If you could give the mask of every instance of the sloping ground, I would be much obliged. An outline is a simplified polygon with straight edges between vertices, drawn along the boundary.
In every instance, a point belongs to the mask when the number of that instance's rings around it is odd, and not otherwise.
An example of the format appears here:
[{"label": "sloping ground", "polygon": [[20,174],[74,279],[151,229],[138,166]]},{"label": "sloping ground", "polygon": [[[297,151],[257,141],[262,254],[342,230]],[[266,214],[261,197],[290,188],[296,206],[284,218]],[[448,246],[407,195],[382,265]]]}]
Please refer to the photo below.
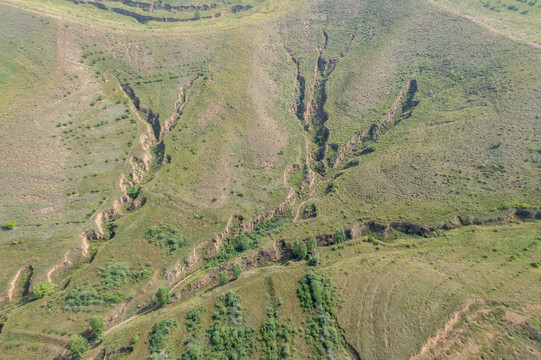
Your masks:
[{"label": "sloping ground", "polygon": [[[327,354],[341,358],[405,358],[445,352],[443,342],[471,309],[461,310],[471,301],[510,307],[509,311],[526,311],[516,304],[536,304],[537,284],[527,286],[538,276],[539,160],[539,49],[512,41],[424,1],[345,1],[263,2],[246,12],[189,22],[136,24],[108,11],[61,1],[35,7],[50,19],[55,36],[43,42],[56,56],[48,60],[45,86],[31,89],[36,104],[6,102],[5,127],[14,135],[1,145],[9,175],[6,179],[1,221],[16,220],[20,226],[2,232],[1,255],[8,265],[2,273],[7,303],[1,311],[2,348],[6,358],[34,357],[43,345],[56,354],[72,333],[88,336],[88,318],[94,313],[106,319],[109,330],[104,343],[93,342],[88,359],[118,355],[145,358],[149,353],[147,339],[156,320],[174,317],[180,325],[167,345],[175,357],[186,352],[185,311],[201,304],[208,309],[203,326],[208,327],[216,298],[232,288],[242,293],[250,324],[259,330],[270,306],[277,308],[279,320],[298,328],[292,358],[305,358],[316,353],[304,334],[307,318],[296,297],[297,280],[307,271],[305,261],[293,262],[290,241],[316,234],[321,248],[317,271],[330,277],[342,302],[336,317],[346,339],[340,351]],[[217,286],[221,270],[230,272],[232,263],[242,263],[245,275],[226,287]],[[29,302],[33,286],[44,279],[56,284],[55,293],[44,299]],[[154,294],[161,284],[174,291],[172,304],[157,310]],[[28,158],[44,152],[43,171],[13,160],[18,151]],[[39,194],[53,204],[49,215],[37,215],[34,201]],[[347,244],[334,246],[336,228],[346,228]],[[37,130],[23,131],[20,119],[35,125]],[[23,272],[31,264],[30,279],[22,285]],[[529,345],[521,333],[518,354]],[[14,70],[14,76],[30,76],[30,70]],[[48,191],[35,189],[53,179]],[[17,53],[7,60],[17,65]],[[2,41],[13,48],[14,39]]]},{"label": "sloping ground", "polygon": [[539,15],[541,14],[541,9],[536,1],[523,1],[517,0],[510,3],[511,4],[497,3],[493,4],[489,2],[476,0],[446,1],[448,0],[430,0],[431,3],[449,12],[463,17],[470,20],[494,33],[507,37],[515,41],[521,42],[537,48],[541,48],[541,23]]}]

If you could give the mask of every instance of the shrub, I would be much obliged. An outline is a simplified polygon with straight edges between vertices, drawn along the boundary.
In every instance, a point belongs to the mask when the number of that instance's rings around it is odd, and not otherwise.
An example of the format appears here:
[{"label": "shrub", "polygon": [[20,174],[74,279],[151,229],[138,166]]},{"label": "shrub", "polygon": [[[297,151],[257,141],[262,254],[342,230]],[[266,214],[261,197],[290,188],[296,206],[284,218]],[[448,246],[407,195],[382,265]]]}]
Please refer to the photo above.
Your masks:
[{"label": "shrub", "polygon": [[340,228],[336,230],[333,238],[336,244],[337,243],[341,243],[345,241],[346,239],[346,237],[345,232],[343,228]]},{"label": "shrub", "polygon": [[53,284],[47,281],[41,281],[36,284],[33,288],[33,292],[31,298],[31,300],[36,300],[50,295],[54,293],[55,292],[55,288]]},{"label": "shrub", "polygon": [[133,200],[137,198],[139,194],[140,190],[140,187],[136,185],[132,186],[130,186],[127,190],[127,195]]},{"label": "shrub", "polygon": [[103,319],[98,315],[94,315],[89,319],[89,323],[92,330],[92,338],[94,339],[103,340],[104,333],[106,329],[106,325]]},{"label": "shrub", "polygon": [[294,240],[296,241],[292,244],[292,253],[295,258],[302,260],[302,259],[306,258],[307,254],[307,247],[305,243],[298,240]]},{"label": "shrub", "polygon": [[14,221],[9,221],[2,225],[2,228],[5,230],[13,230],[16,226],[17,228],[17,223]]},{"label": "shrub", "polygon": [[156,293],[156,297],[159,304],[159,305],[163,307],[171,301],[171,294],[170,290],[166,287],[164,286],[160,286]]},{"label": "shrub", "polygon": [[318,254],[316,253],[317,254],[313,254],[309,255],[307,263],[311,266],[317,266],[320,260]]},{"label": "shrub", "polygon": [[205,310],[202,308],[198,308],[194,309],[191,309],[191,310],[187,312],[185,319],[186,319],[185,325],[188,332],[194,330],[197,324],[201,323],[201,313]]},{"label": "shrub", "polygon": [[289,342],[291,338],[291,334],[294,330],[287,324],[280,324],[277,319],[277,312],[272,310],[268,312],[268,317],[261,327],[259,333],[259,339],[261,342],[261,348],[263,355],[262,359],[276,359],[288,357],[290,355],[284,354],[283,348],[289,347]]},{"label": "shrub", "polygon": [[202,16],[200,12],[201,11],[196,11],[194,14],[194,19],[198,20],[202,18]]},{"label": "shrub", "polygon": [[203,358],[201,346],[193,343],[179,359],[182,360],[198,360]]},{"label": "shrub", "polygon": [[71,291],[65,296],[64,301],[65,305],[69,308],[73,308],[77,311],[81,307],[93,305],[97,305],[102,303],[102,299],[95,289],[86,289],[82,286],[78,286]]},{"label": "shrub", "polygon": [[242,267],[239,263],[235,263],[232,268],[235,280],[236,278],[237,280],[240,276],[242,272]]},{"label": "shrub", "polygon": [[317,247],[317,241],[314,235],[310,235],[312,236],[309,236],[306,242],[307,251],[310,253],[312,253]]},{"label": "shrub", "polygon": [[89,347],[89,343],[88,342],[85,338],[78,334],[76,334],[71,336],[70,340],[66,347],[70,352],[73,359],[79,359]]},{"label": "shrub", "polygon": [[330,280],[314,273],[310,271],[299,280],[299,286],[297,293],[302,307],[312,315],[309,319],[309,324],[306,333],[306,342],[314,345],[317,352],[322,355],[326,352],[331,353],[338,349],[343,347],[344,342],[342,334],[337,329],[335,310],[336,303]]},{"label": "shrub", "polygon": [[151,355],[155,355],[160,353],[166,346],[165,336],[171,332],[177,325],[176,321],[172,319],[163,319],[165,320],[158,321],[153,327],[149,341],[149,344]]},{"label": "shrub", "polygon": [[184,246],[189,242],[184,238],[179,235],[179,229],[166,225],[161,225],[159,226],[152,226],[147,232],[146,237],[149,243],[154,243],[160,247],[164,252],[164,253],[168,255],[172,254],[176,251]]},{"label": "shrub", "polygon": [[254,339],[255,329],[247,325],[245,310],[240,306],[241,296],[232,292],[228,292],[225,296],[220,297],[216,303],[217,311],[213,316],[215,320],[214,324],[206,330],[210,340],[211,350],[212,352],[208,359],[241,359],[247,357],[253,353],[255,349],[255,343]]},{"label": "shrub", "polygon": [[286,221],[286,218],[282,216],[276,216],[271,219],[262,221],[257,225],[255,231],[250,233],[246,233],[230,239],[228,243],[223,246],[217,256],[205,265],[206,268],[210,268],[219,264],[226,262],[245,250],[252,249],[257,247],[261,238],[265,237],[281,229],[284,225]]},{"label": "shrub", "polygon": [[104,279],[103,279],[98,287],[101,290],[106,290],[112,288],[118,288],[123,285],[127,282],[128,278],[131,274],[129,270],[129,266],[127,262],[115,263],[109,262],[105,268],[99,268],[98,271]]},{"label": "shrub", "polygon": [[229,283],[229,277],[226,271],[221,271],[219,274],[219,283],[221,286],[225,285]]}]

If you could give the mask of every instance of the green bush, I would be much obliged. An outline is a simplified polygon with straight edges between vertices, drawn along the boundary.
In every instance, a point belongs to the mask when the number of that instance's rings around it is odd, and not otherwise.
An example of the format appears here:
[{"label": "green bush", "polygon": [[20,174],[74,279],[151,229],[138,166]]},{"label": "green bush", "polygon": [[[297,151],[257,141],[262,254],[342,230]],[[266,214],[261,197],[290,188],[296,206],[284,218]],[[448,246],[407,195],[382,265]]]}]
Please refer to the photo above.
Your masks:
[{"label": "green bush", "polygon": [[306,330],[306,342],[309,344],[314,344],[315,350],[318,354],[331,353],[343,347],[344,341],[342,333],[337,330],[336,315],[335,311],[336,303],[330,280],[314,273],[311,271],[299,279],[299,286],[297,293],[302,307],[312,315],[309,319],[309,324]]},{"label": "green bush", "polygon": [[5,230],[12,230],[17,227],[17,223],[14,221],[8,221],[2,225],[2,228]]},{"label": "green bush", "polygon": [[314,235],[310,235],[312,236],[309,236],[306,242],[307,251],[310,253],[312,253],[317,247],[317,241]]},{"label": "green bush", "polygon": [[202,351],[201,346],[196,344],[192,344],[186,351],[179,359],[182,360],[196,360],[203,359]]},{"label": "green bush", "polygon": [[65,296],[64,301],[66,308],[75,310],[76,311],[80,310],[80,307],[84,307],[92,305],[98,305],[102,303],[102,298],[95,289],[87,289],[82,286],[78,286],[72,290]]},{"label": "green bush", "polygon": [[170,289],[164,286],[160,286],[156,293],[156,297],[159,304],[159,305],[163,307],[171,301],[171,294]]},{"label": "green bush", "polygon": [[305,243],[298,240],[294,240],[296,241],[292,244],[292,253],[294,257],[300,260],[306,258],[308,252],[307,251],[307,247]]},{"label": "green bush", "polygon": [[225,244],[215,258],[211,259],[205,266],[207,269],[223,263],[235,257],[240,253],[247,250],[257,248],[260,240],[261,239],[281,229],[285,224],[287,218],[280,216],[276,216],[271,219],[262,221],[257,225],[255,231],[250,233],[246,233],[236,237],[229,239],[228,243]]},{"label": "green bush", "polygon": [[97,287],[101,290],[107,290],[113,288],[118,288],[126,283],[131,274],[129,270],[129,266],[127,262],[116,263],[109,262],[105,268],[99,268],[98,271],[100,275],[104,278],[101,282]]},{"label": "green bush", "polygon": [[149,341],[150,352],[152,357],[156,357],[156,355],[161,353],[163,349],[168,345],[165,340],[165,336],[171,332],[177,325],[176,321],[172,319],[163,319],[165,320],[158,321],[153,327]]},{"label": "green bush", "polygon": [[99,340],[103,340],[104,334],[105,331],[107,327],[103,318],[98,315],[94,315],[89,319],[89,323],[92,330],[92,338],[95,339]]},{"label": "green bush", "polygon": [[337,243],[341,243],[345,241],[346,239],[346,237],[345,232],[343,228],[340,228],[336,230],[333,238],[336,244]]},{"label": "green bush", "polygon": [[166,225],[161,225],[159,226],[153,226],[146,232],[146,237],[149,243],[153,243],[160,247],[164,253],[168,255],[172,254],[181,248],[188,244],[188,240],[184,238],[179,235],[179,229]]},{"label": "green bush", "polygon": [[236,264],[233,264],[232,268],[235,280],[236,278],[237,280],[240,276],[242,272],[242,266],[238,263],[234,263]]},{"label": "green bush", "polygon": [[211,347],[208,359],[242,359],[254,353],[255,349],[255,343],[254,339],[255,329],[247,325],[245,310],[240,306],[241,296],[229,291],[225,296],[220,297],[216,303],[217,312],[214,313],[213,318],[215,321],[212,326],[207,329]]},{"label": "green bush", "polygon": [[[289,343],[293,331],[292,327],[287,324],[280,324],[277,319],[278,315],[276,311],[269,311],[267,319],[260,328],[259,334],[259,338],[261,345],[262,359],[276,360],[282,358],[286,358],[290,356]],[[285,347],[288,351],[284,352]]]},{"label": "green bush", "polygon": [[187,332],[193,331],[196,327],[196,325],[201,323],[201,313],[205,310],[202,308],[195,308],[197,309],[192,309],[188,311],[185,317],[186,321],[185,323],[186,329]]},{"label": "green bush", "polygon": [[317,254],[310,254],[308,257],[308,262],[307,260],[308,265],[313,266],[317,266],[320,260],[319,257],[320,256],[316,253]]},{"label": "green bush", "polygon": [[33,292],[31,298],[31,300],[36,300],[50,295],[54,293],[55,289],[54,285],[50,282],[46,281],[41,281],[36,284],[33,288]]},{"label": "green bush", "polygon": [[130,342],[131,345],[135,345],[139,342],[140,338],[140,333],[138,332],[135,334],[134,334]]},{"label": "green bush", "polygon": [[221,286],[225,285],[229,283],[229,277],[226,271],[221,271],[219,274],[219,283]]},{"label": "green bush", "polygon": [[89,349],[89,344],[87,340],[82,336],[78,334],[76,334],[71,336],[70,340],[66,347],[69,351],[73,359],[79,359],[84,353],[86,351]]}]

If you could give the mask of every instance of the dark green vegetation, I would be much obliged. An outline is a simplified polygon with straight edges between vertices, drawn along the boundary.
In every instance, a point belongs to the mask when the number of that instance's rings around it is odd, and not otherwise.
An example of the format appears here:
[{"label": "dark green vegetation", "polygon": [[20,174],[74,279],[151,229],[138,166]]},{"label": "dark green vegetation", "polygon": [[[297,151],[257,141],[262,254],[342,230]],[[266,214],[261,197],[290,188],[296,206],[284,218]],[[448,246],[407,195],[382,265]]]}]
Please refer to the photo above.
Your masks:
[{"label": "dark green vegetation", "polygon": [[152,329],[151,335],[149,339],[150,355],[150,359],[158,359],[166,357],[167,358],[169,353],[166,348],[167,344],[165,340],[166,335],[170,333],[177,325],[177,321],[170,319],[161,320],[154,325]]},{"label": "dark green vegetation", "polygon": [[0,4],[0,178],[0,359],[52,359],[70,355],[87,359],[260,359],[317,359],[540,358],[541,194],[540,5],[534,1],[438,0],[242,0],[207,2],[199,0],[131,1],[6,0]]},{"label": "dark green vegetation", "polygon": [[335,307],[336,302],[335,295],[330,280],[322,277],[310,271],[299,280],[300,285],[297,292],[302,308],[311,313],[306,331],[306,344],[313,344],[318,354],[321,356],[327,355],[331,358],[335,357],[335,352],[343,347],[343,336],[337,328]]}]

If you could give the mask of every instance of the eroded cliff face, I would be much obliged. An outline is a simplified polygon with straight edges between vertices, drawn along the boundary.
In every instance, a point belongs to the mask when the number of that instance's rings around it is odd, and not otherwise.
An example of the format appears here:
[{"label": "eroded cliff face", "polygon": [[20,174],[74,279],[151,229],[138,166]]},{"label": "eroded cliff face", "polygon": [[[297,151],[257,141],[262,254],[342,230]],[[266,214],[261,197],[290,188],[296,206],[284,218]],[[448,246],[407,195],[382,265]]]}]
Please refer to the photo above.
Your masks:
[{"label": "eroded cliff face", "polygon": [[[122,15],[131,17],[143,24],[153,21],[160,22],[185,22],[196,21],[202,19],[210,19],[217,18],[230,13],[236,13],[249,10],[253,7],[250,5],[235,5],[231,7],[223,9],[211,15],[207,15],[199,17],[186,18],[170,16],[169,17],[146,15],[127,9],[116,7],[109,7],[105,4],[99,1],[83,0],[68,0],[75,4],[85,4],[93,6],[101,10],[113,12]],[[113,2],[119,2],[126,6],[141,10],[145,12],[152,12],[155,10],[164,10],[172,12],[205,11],[220,8],[218,4],[202,5],[176,6],[161,2],[160,1],[152,3],[139,2],[128,0],[110,0]]]}]

